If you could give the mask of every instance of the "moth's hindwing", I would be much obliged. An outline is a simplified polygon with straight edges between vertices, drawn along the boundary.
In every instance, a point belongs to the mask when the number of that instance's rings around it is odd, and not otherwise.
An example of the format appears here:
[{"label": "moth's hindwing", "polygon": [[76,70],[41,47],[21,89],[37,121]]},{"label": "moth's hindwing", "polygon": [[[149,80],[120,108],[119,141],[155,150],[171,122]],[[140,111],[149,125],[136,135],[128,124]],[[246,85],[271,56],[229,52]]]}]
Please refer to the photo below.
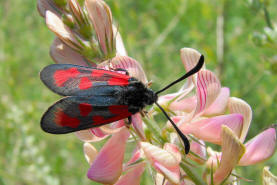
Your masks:
[{"label": "moth's hindwing", "polygon": [[103,97],[99,96],[91,97],[77,97],[73,96],[71,97],[67,97],[60,100],[54,104],[46,111],[41,120],[41,128],[46,132],[56,134],[63,134],[85,129],[89,128],[96,127],[126,118],[132,115],[128,110],[128,105],[119,105],[116,98],[111,96]]}]

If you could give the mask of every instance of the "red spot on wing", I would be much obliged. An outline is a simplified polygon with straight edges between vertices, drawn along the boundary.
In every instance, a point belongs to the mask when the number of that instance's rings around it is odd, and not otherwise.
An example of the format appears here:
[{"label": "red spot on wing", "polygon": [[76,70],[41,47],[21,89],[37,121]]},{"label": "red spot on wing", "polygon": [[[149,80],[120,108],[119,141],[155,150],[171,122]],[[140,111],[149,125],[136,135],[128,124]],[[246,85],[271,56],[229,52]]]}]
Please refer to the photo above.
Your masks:
[{"label": "red spot on wing", "polygon": [[104,75],[105,71],[103,70],[96,70],[98,69],[92,71],[92,77],[102,77]]},{"label": "red spot on wing", "polygon": [[58,109],[55,115],[55,120],[54,120],[57,125],[63,126],[67,126],[73,128],[77,128],[80,124],[80,120],[76,118],[70,116],[65,113],[60,109]]},{"label": "red spot on wing", "polygon": [[63,84],[71,78],[75,78],[76,76],[80,74],[80,72],[76,69],[78,68],[69,68],[71,69],[63,70],[59,70],[55,71],[54,75],[53,75],[56,85],[60,87],[64,85]]},{"label": "red spot on wing", "polygon": [[114,114],[114,116],[109,118],[106,118],[102,116],[93,116],[93,125],[99,125],[109,123],[123,119],[128,117],[132,115],[133,114],[128,111],[128,106],[124,105],[114,105],[109,107],[109,111],[113,114]]},{"label": "red spot on wing", "polygon": [[91,88],[93,84],[92,84],[91,80],[87,77],[82,77],[84,78],[81,78],[79,85],[79,89],[83,90]]},{"label": "red spot on wing", "polygon": [[128,110],[128,106],[126,105],[111,105],[113,106],[109,106],[108,108],[111,113],[116,115],[124,113],[124,114],[127,113],[125,114],[129,113]]},{"label": "red spot on wing", "polygon": [[88,115],[93,109],[92,105],[86,103],[82,103],[80,104],[79,105],[80,115],[83,116],[88,116]]}]

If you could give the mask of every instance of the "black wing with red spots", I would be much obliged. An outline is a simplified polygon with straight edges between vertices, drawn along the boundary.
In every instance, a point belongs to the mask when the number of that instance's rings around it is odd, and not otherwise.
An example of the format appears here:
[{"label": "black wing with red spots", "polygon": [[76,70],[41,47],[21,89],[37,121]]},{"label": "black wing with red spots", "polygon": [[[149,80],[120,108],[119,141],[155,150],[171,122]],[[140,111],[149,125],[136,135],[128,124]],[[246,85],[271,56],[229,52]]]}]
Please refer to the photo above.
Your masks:
[{"label": "black wing with red spots", "polygon": [[77,131],[89,128],[96,127],[126,118],[132,115],[128,110],[128,105],[120,105],[115,97],[109,96],[104,96],[82,97],[73,96],[71,97],[67,97],[60,100],[54,104],[46,111],[41,120],[41,128],[46,132],[54,134],[63,134]]},{"label": "black wing with red spots", "polygon": [[[137,80],[127,75],[112,71],[75,65],[67,64],[53,64],[46,67],[41,71],[40,76],[41,79],[44,83],[49,88],[56,93],[65,96],[94,96],[95,94],[94,89],[100,88],[104,86],[109,86],[112,91],[114,86],[127,86],[130,81]],[[98,94],[101,91],[97,91]]]}]

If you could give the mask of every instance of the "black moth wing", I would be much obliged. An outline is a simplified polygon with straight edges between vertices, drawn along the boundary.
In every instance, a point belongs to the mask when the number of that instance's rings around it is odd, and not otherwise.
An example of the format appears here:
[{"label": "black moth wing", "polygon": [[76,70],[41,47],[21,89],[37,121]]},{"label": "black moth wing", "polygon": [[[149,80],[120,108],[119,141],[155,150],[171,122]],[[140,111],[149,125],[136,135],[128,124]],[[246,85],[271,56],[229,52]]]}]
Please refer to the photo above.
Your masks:
[{"label": "black moth wing", "polygon": [[[41,71],[40,76],[41,79],[46,86],[54,92],[63,96],[83,96],[87,97],[101,94],[101,90],[103,86],[110,89],[110,92],[113,93],[113,86],[128,86],[130,81],[138,81],[135,79],[130,77],[130,76],[113,71],[110,71],[102,69],[81,66],[69,64],[53,64],[48,66],[47,66]],[[104,90],[107,91],[107,89]]]},{"label": "black moth wing", "polygon": [[63,134],[77,131],[94,127],[96,127],[126,118],[132,115],[128,110],[128,106],[126,105],[119,104],[117,99],[112,96],[104,96],[82,97],[73,96],[71,97],[67,97],[60,100],[51,106],[44,114],[41,120],[41,128],[46,132],[54,134]]}]

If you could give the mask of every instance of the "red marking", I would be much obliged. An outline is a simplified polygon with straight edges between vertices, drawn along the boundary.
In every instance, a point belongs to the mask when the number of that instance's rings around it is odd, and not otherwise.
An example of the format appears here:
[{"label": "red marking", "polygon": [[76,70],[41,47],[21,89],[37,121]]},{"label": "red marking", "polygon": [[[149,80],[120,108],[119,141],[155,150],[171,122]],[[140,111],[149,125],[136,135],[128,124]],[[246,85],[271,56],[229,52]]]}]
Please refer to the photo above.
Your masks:
[{"label": "red marking", "polygon": [[63,84],[67,81],[68,81],[69,78],[74,78],[81,73],[76,69],[78,68],[69,68],[71,69],[63,70],[59,70],[55,71],[54,75],[53,75],[56,85],[60,87],[64,85]]},{"label": "red marking", "polygon": [[90,104],[84,103],[80,103],[82,104],[79,104],[80,115],[83,116],[88,116],[88,115],[93,109],[93,108]]},{"label": "red marking", "polygon": [[79,89],[83,90],[88,89],[92,87],[92,83],[90,79],[88,77],[85,77],[81,78],[79,86]]},{"label": "red marking", "polygon": [[78,118],[71,117],[66,114],[60,109],[58,109],[55,115],[55,119],[54,120],[57,125],[63,126],[67,126],[73,128],[77,128],[80,124],[80,120],[76,119]]},{"label": "red marking", "polygon": [[104,75],[105,71],[106,70],[93,70],[92,73],[92,77],[102,77]]},{"label": "red marking", "polygon": [[128,110],[128,106],[126,105],[111,105],[113,106],[109,106],[108,108],[111,113],[114,114],[118,115],[127,112],[125,113],[129,113]]},{"label": "red marking", "polygon": [[124,105],[114,105],[116,106],[111,106],[109,107],[109,111],[114,114],[116,115],[110,118],[105,118],[102,116],[93,116],[93,125],[98,125],[105,124],[120,120],[128,117],[132,115],[129,111],[128,113],[128,107]]},{"label": "red marking", "polygon": [[[129,84],[129,81],[128,81],[130,77],[125,75],[124,78],[118,77],[113,77],[108,80],[108,84],[111,85],[120,85],[125,86]],[[126,78],[127,77],[129,78]]]}]

